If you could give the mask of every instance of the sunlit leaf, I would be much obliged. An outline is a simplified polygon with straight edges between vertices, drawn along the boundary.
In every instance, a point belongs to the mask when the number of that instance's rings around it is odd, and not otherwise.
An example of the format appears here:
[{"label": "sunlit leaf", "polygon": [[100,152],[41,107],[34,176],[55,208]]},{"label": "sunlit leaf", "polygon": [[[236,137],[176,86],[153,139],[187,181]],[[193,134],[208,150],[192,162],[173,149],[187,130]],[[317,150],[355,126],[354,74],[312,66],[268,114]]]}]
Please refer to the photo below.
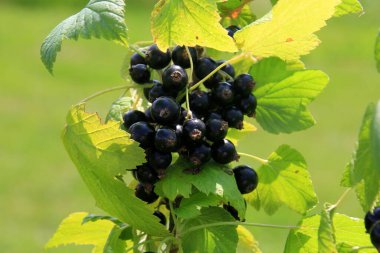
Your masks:
[{"label": "sunlit leaf", "polygon": [[357,13],[355,14],[363,13],[363,7],[359,1],[360,0],[342,0],[342,2],[336,7],[336,11],[334,15],[334,16],[339,17],[348,14]]}]

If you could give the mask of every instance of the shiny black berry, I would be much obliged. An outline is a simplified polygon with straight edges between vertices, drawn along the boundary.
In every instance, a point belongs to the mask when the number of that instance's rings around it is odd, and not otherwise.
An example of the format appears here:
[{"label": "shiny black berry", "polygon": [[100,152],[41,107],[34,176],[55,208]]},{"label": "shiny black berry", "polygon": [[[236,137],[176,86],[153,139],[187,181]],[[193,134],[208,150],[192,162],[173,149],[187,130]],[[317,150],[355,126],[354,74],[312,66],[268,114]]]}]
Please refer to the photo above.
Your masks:
[{"label": "shiny black berry", "polygon": [[207,139],[213,142],[222,140],[226,137],[228,130],[228,123],[225,121],[218,119],[209,119],[206,124],[206,135]]},{"label": "shiny black berry", "polygon": [[[204,57],[206,58],[203,58],[199,59],[195,67],[194,72],[196,76],[199,80],[203,79],[205,77],[217,68],[217,66],[218,66],[216,62],[210,58]],[[211,89],[221,81],[222,81],[222,77],[218,72],[214,74],[203,83],[206,87]]]},{"label": "shiny black berry", "polygon": [[367,212],[364,219],[365,224],[366,232],[369,233],[371,228],[376,222],[376,221],[380,221],[380,207],[376,207],[373,211],[374,212]]},{"label": "shiny black berry", "polygon": [[211,120],[215,119],[220,120],[222,120],[223,119],[221,114],[220,114],[216,112],[212,112],[208,115],[207,119],[208,121]]},{"label": "shiny black berry", "polygon": [[190,119],[184,122],[183,129],[183,137],[189,142],[199,142],[203,139],[204,135],[205,137],[206,127],[203,121],[199,119],[193,118],[194,119]]},{"label": "shiny black berry", "polygon": [[251,94],[254,88],[256,83],[252,76],[248,74],[242,74],[238,76],[237,76],[234,81],[233,86],[236,92],[237,93],[243,96],[247,96]]},{"label": "shiny black berry", "polygon": [[212,91],[213,98],[218,104],[222,105],[226,105],[231,104],[234,100],[234,92],[233,88],[231,84],[227,82],[219,82]]},{"label": "shiny black berry", "polygon": [[240,221],[239,214],[238,216],[238,211],[232,206],[231,205],[223,204],[223,208],[230,213],[233,218],[238,221]]},{"label": "shiny black berry", "polygon": [[235,25],[232,25],[226,28],[227,32],[228,30],[228,35],[231,37],[233,37],[236,32],[240,30],[240,27],[239,27]]},{"label": "shiny black berry", "polygon": [[[231,77],[234,78],[235,76],[235,71],[232,65],[230,64],[228,64],[224,66],[221,70],[223,71]],[[219,60],[221,61],[217,61],[217,64],[218,66],[224,63],[226,61],[222,60]]]},{"label": "shiny black berry", "polygon": [[152,103],[158,98],[164,96],[174,98],[177,94],[177,93],[165,90],[162,84],[158,82],[156,84],[150,88],[148,96],[148,101]]},{"label": "shiny black berry", "polygon": [[223,115],[223,119],[228,122],[229,127],[235,128],[238,129],[242,129],[243,127],[244,116],[241,110],[240,110],[235,107],[230,107],[225,111]]},{"label": "shiny black berry", "polygon": [[[174,63],[175,64],[180,66],[184,68],[188,68],[192,65],[190,65],[190,60],[189,56],[185,47],[176,46],[173,50],[172,53],[172,59]],[[187,48],[189,49],[193,63],[195,64],[197,61],[197,52],[195,48],[191,47]]]},{"label": "shiny black berry", "polygon": [[164,68],[170,63],[171,59],[171,58],[169,50],[168,48],[166,52],[163,52],[160,50],[159,49],[155,43],[154,45],[150,46],[146,53],[146,55],[145,59],[147,63],[151,68],[156,69],[162,69]]},{"label": "shiny black berry", "polygon": [[189,149],[189,158],[190,162],[196,166],[199,166],[208,162],[211,158],[211,150],[210,146],[206,143],[202,143],[202,144],[194,146]]},{"label": "shiny black berry", "polygon": [[131,138],[137,142],[140,143],[141,147],[146,148],[152,145],[154,140],[155,134],[155,132],[152,126],[150,126],[147,122],[139,121],[141,122],[137,122],[130,126],[129,130],[127,131],[131,134]]},{"label": "shiny black berry", "polygon": [[231,163],[229,162],[235,161],[239,159],[239,157],[236,151],[236,149],[233,143],[228,140],[224,139],[225,140],[218,141],[213,143],[212,148],[212,157],[217,163],[226,164]]},{"label": "shiny black berry", "polygon": [[147,163],[139,166],[137,166],[135,174],[136,178],[140,183],[147,184],[152,184],[156,183],[159,179],[155,170],[150,166]]},{"label": "shiny black berry", "polygon": [[152,214],[155,216],[159,218],[160,222],[162,225],[166,225],[166,221],[167,221],[165,216],[162,212],[158,211],[156,211]]},{"label": "shiny black berry", "polygon": [[252,117],[256,114],[255,113],[257,106],[257,101],[256,97],[252,94],[251,93],[248,97],[242,98],[238,101],[237,102],[238,108],[245,114],[250,117]]},{"label": "shiny black berry", "polygon": [[123,115],[123,123],[126,129],[129,129],[131,125],[137,122],[142,121],[146,121],[146,118],[144,113],[140,111],[136,110],[131,110],[129,111]]},{"label": "shiny black berry", "polygon": [[133,81],[139,84],[144,84],[150,81],[150,71],[147,66],[148,65],[140,64],[135,64],[137,65],[132,65],[129,69],[129,73]]},{"label": "shiny black berry", "polygon": [[252,168],[246,165],[242,165],[234,168],[233,170],[235,178],[239,191],[243,194],[249,193],[253,191],[257,187],[258,183],[258,176],[255,170]]},{"label": "shiny black berry", "polygon": [[175,100],[169,97],[160,97],[155,100],[152,105],[151,110],[152,117],[155,121],[156,122],[163,125],[176,123],[175,122],[179,117],[180,111],[180,107],[176,102]]},{"label": "shiny black berry", "polygon": [[144,57],[137,53],[136,53],[132,54],[132,55],[130,59],[130,66],[136,65],[138,64],[142,64],[146,65],[146,62]]},{"label": "shiny black berry", "polygon": [[172,90],[179,91],[181,90],[187,85],[188,81],[188,76],[186,72],[181,66],[175,65],[171,65],[170,67],[166,68],[162,75],[163,85],[164,88],[169,91]]},{"label": "shiny black berry", "polygon": [[140,183],[136,186],[135,191],[135,196],[140,199],[150,204],[156,201],[159,197],[154,191],[153,188],[153,186],[150,186],[151,189],[147,190],[145,189],[143,184]]},{"label": "shiny black berry", "polygon": [[375,248],[379,251],[380,249],[380,224],[376,224],[378,225],[375,225],[371,232],[370,237],[372,243]]},{"label": "shiny black berry", "polygon": [[161,128],[159,129],[158,129],[155,135],[155,137],[154,144],[156,149],[162,152],[174,152],[178,147],[177,135],[175,131],[171,129],[167,128]]},{"label": "shiny black berry", "polygon": [[162,152],[158,150],[154,149],[147,151],[147,160],[150,166],[156,170],[163,170],[167,168],[171,163],[172,161],[172,154],[169,152]]},{"label": "shiny black berry", "polygon": [[199,90],[195,90],[189,95],[190,105],[191,110],[195,112],[200,114],[204,114],[207,113],[209,106],[209,97],[207,93],[203,91]]}]

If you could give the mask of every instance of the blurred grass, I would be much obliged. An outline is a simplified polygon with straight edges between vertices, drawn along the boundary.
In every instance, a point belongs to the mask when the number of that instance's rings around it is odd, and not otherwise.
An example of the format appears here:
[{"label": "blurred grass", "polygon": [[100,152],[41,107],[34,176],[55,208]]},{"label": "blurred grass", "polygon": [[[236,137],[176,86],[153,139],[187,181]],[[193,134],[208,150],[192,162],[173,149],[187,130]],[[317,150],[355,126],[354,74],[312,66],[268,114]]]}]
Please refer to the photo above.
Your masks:
[{"label": "blurred grass", "polygon": [[[0,103],[1,127],[0,136],[0,161],[1,165],[0,188],[1,209],[0,226],[4,232],[0,238],[0,247],[5,253],[42,252],[44,244],[53,233],[62,218],[75,211],[100,212],[95,207],[94,202],[68,157],[59,138],[68,108],[83,98],[99,90],[123,84],[118,72],[127,49],[99,40],[74,42],[66,41],[56,64],[54,77],[50,76],[39,60],[39,48],[43,39],[56,24],[80,8],[35,6],[31,8],[0,3]],[[380,98],[380,75],[376,72],[373,56],[374,39],[380,25],[380,2],[364,1],[367,13],[359,18],[353,15],[329,21],[329,26],[319,33],[323,44],[304,60],[309,68],[322,69],[330,75],[331,81],[327,89],[310,107],[319,123],[309,130],[294,134],[273,136],[259,130],[251,139],[243,141],[239,149],[265,157],[283,143],[289,144],[303,153],[307,161],[321,202],[334,202],[343,191],[339,186],[340,177],[353,149],[363,112],[367,104]],[[147,1],[128,1],[126,14],[131,41],[149,39],[149,10],[152,4]],[[252,229],[265,252],[281,252],[288,231],[261,229]],[[300,217],[283,207],[275,216],[270,217],[250,209],[252,221],[265,223],[294,224]],[[364,216],[352,193],[339,211],[358,217]],[[113,92],[91,104],[90,110],[97,110],[104,116],[110,102],[119,95]],[[60,249],[52,249],[47,252],[89,252],[89,248],[68,246]]]}]

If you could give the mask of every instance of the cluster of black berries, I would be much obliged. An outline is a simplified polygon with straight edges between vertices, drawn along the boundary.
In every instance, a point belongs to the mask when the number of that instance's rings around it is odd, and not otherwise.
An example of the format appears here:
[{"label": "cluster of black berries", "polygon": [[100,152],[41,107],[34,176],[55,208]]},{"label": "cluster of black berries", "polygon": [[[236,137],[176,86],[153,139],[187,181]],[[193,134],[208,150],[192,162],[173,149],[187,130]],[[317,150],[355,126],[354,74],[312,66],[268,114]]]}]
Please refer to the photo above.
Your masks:
[{"label": "cluster of black berries", "polygon": [[[130,134],[132,139],[139,143],[141,147],[145,150],[147,162],[137,167],[133,172],[134,176],[139,182],[135,190],[136,196],[147,203],[153,203],[159,198],[154,192],[154,184],[161,178],[165,176],[165,171],[172,161],[172,153],[177,153],[189,161],[193,167],[188,169],[192,173],[197,173],[203,165],[212,159],[217,163],[226,164],[240,159],[233,143],[225,138],[229,127],[243,129],[244,115],[254,116],[257,104],[256,99],[252,93],[255,83],[254,79],[248,74],[243,74],[236,77],[234,69],[229,63],[202,83],[204,86],[194,87],[189,96],[190,112],[180,106],[186,101],[186,86],[189,90],[193,85],[207,76],[219,66],[224,61],[216,61],[207,57],[202,57],[202,48],[189,48],[177,46],[170,53],[169,49],[165,52],[160,51],[155,44],[143,50],[144,56],[136,53],[131,56],[129,73],[133,81],[139,84],[146,85],[144,89],[144,95],[151,105],[145,112],[130,110],[123,116],[124,127]],[[257,173],[249,166],[239,166],[233,169],[238,188],[242,194],[249,193],[256,188],[258,181]],[[190,84],[187,70],[191,65],[189,51],[193,65],[193,76],[194,82]],[[151,80],[151,69],[158,70],[162,81]]]},{"label": "cluster of black berries", "polygon": [[365,224],[366,232],[370,234],[371,241],[375,248],[379,250],[380,250],[380,207],[376,207],[373,212],[367,212],[366,216],[365,217]]}]

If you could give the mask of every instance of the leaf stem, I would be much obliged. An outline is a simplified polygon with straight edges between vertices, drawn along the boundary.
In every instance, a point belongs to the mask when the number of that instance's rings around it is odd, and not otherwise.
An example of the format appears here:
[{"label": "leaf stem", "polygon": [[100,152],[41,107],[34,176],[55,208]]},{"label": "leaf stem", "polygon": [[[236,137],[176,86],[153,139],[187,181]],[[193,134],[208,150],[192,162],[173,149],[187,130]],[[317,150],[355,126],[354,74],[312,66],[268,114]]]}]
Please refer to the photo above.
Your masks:
[{"label": "leaf stem", "polygon": [[263,164],[267,164],[268,162],[268,160],[252,155],[244,153],[239,152],[238,154],[241,156],[243,156],[251,158],[256,160]]},{"label": "leaf stem", "polygon": [[134,88],[138,88],[138,87],[130,85],[125,85],[123,86],[119,86],[103,90],[96,93],[80,101],[80,103],[83,103],[93,99],[99,96],[113,91],[125,89]]},{"label": "leaf stem", "polygon": [[331,206],[330,207],[328,211],[330,211],[338,207],[348,194],[350,192],[352,188],[348,188],[348,190],[347,188],[339,198],[335,204]]},{"label": "leaf stem", "polygon": [[190,62],[190,74],[189,83],[190,84],[186,85],[186,104],[188,112],[188,113],[187,117],[188,115],[191,119],[192,117],[192,113],[190,108],[189,97],[189,85],[192,83],[193,79],[194,64],[193,61],[189,48],[186,45],[185,48],[188,55]]},{"label": "leaf stem", "polygon": [[145,56],[146,56],[144,52],[143,52],[135,45],[130,45],[129,48],[133,51],[135,52],[141,56],[145,58]]},{"label": "leaf stem", "polygon": [[177,232],[178,227],[178,223],[177,218],[174,213],[173,203],[170,201],[169,200],[170,215],[172,215],[173,220],[174,224],[174,231]]}]

